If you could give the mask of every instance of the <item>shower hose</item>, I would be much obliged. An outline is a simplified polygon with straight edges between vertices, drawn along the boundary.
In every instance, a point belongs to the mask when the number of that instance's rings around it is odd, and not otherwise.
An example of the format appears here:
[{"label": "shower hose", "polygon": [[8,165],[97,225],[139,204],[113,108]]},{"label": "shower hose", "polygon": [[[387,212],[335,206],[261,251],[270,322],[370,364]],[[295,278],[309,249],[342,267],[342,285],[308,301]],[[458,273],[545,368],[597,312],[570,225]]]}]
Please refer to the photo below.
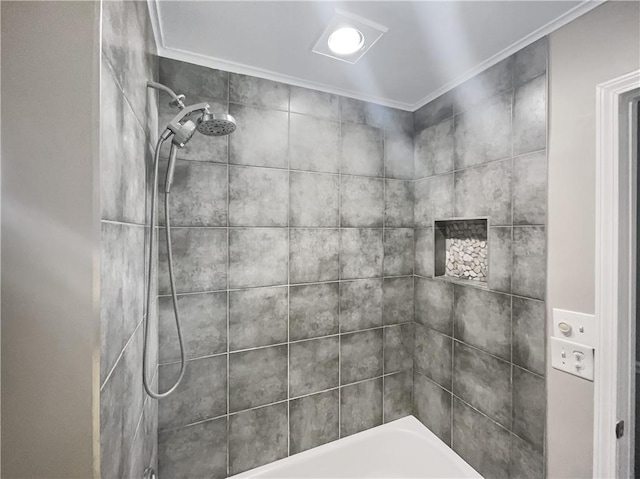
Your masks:
[{"label": "shower hose", "polygon": [[170,283],[172,302],[180,350],[181,364],[179,375],[175,383],[163,393],[153,391],[149,382],[148,372],[150,334],[150,313],[152,285],[152,279],[155,249],[155,232],[156,228],[155,209],[158,186],[159,158],[161,147],[171,134],[166,129],[159,139],[154,153],[152,191],[150,214],[149,253],[148,273],[146,297],[146,306],[144,326],[143,365],[143,385],[148,395],[155,399],[161,399],[168,396],[177,389],[183,378],[186,364],[184,344],[179,316],[173,266],[170,219],[169,214],[169,191],[165,191],[164,200],[166,245],[167,249],[168,270]]}]

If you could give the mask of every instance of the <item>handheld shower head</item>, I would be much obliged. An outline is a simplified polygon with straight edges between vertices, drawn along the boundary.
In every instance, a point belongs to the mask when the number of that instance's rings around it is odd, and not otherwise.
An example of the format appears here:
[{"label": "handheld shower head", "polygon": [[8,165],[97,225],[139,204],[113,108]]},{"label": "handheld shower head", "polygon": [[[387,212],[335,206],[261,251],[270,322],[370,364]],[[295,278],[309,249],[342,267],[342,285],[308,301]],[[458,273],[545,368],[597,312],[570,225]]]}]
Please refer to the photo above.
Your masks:
[{"label": "handheld shower head", "polygon": [[236,122],[232,115],[224,114],[213,114],[206,111],[197,122],[197,126],[196,127],[197,131],[206,136],[224,136],[233,133],[236,129]]}]

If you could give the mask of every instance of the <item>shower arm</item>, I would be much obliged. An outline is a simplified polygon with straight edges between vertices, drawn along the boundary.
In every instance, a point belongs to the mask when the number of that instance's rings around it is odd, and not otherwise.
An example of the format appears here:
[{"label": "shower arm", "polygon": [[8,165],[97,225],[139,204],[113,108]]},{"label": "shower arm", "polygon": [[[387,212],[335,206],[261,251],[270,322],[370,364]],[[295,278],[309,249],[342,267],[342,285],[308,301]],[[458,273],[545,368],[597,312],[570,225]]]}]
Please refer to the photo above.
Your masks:
[{"label": "shower arm", "polygon": [[152,88],[163,91],[167,93],[171,96],[172,100],[170,103],[170,106],[177,107],[181,110],[185,108],[183,100],[185,99],[185,95],[181,94],[179,95],[175,93],[172,89],[160,83],[152,81],[147,81],[147,87]]}]

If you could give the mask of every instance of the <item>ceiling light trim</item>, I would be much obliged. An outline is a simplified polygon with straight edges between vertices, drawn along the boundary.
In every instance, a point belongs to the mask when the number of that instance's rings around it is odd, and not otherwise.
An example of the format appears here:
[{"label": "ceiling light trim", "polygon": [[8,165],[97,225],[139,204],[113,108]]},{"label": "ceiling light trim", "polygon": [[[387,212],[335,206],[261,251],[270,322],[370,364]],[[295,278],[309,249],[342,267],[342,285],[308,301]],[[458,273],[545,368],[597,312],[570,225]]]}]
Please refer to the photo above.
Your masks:
[{"label": "ceiling light trim", "polygon": [[[334,15],[312,48],[313,53],[328,57],[336,60],[351,64],[357,63],[378,41],[388,30],[388,28],[380,24],[338,8],[334,9]],[[337,31],[346,27],[353,28],[359,32],[362,36],[363,44],[359,49],[350,54],[339,54],[333,51],[328,45],[330,37]]]},{"label": "ceiling light trim", "polygon": [[[158,0],[147,0],[155,40],[159,56],[196,64],[207,67],[242,74],[249,75],[342,96],[407,111],[413,112],[442,95],[532,43],[558,29],[606,2],[608,0],[585,0],[580,4],[484,61],[457,78],[414,103],[403,102],[351,90],[338,88],[291,76],[230,61],[198,54],[167,46],[157,6]],[[350,13],[342,11],[343,15]]]}]

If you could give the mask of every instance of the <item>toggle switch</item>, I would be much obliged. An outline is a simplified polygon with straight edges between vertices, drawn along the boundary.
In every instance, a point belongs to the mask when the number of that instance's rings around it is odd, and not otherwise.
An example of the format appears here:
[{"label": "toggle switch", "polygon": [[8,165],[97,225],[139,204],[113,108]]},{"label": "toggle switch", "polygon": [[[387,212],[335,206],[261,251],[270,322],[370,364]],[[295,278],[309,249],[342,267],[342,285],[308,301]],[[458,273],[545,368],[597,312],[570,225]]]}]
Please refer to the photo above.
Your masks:
[{"label": "toggle switch", "polygon": [[588,346],[579,344],[556,337],[551,337],[551,351],[552,367],[576,376],[592,381],[594,376],[594,349]]}]

